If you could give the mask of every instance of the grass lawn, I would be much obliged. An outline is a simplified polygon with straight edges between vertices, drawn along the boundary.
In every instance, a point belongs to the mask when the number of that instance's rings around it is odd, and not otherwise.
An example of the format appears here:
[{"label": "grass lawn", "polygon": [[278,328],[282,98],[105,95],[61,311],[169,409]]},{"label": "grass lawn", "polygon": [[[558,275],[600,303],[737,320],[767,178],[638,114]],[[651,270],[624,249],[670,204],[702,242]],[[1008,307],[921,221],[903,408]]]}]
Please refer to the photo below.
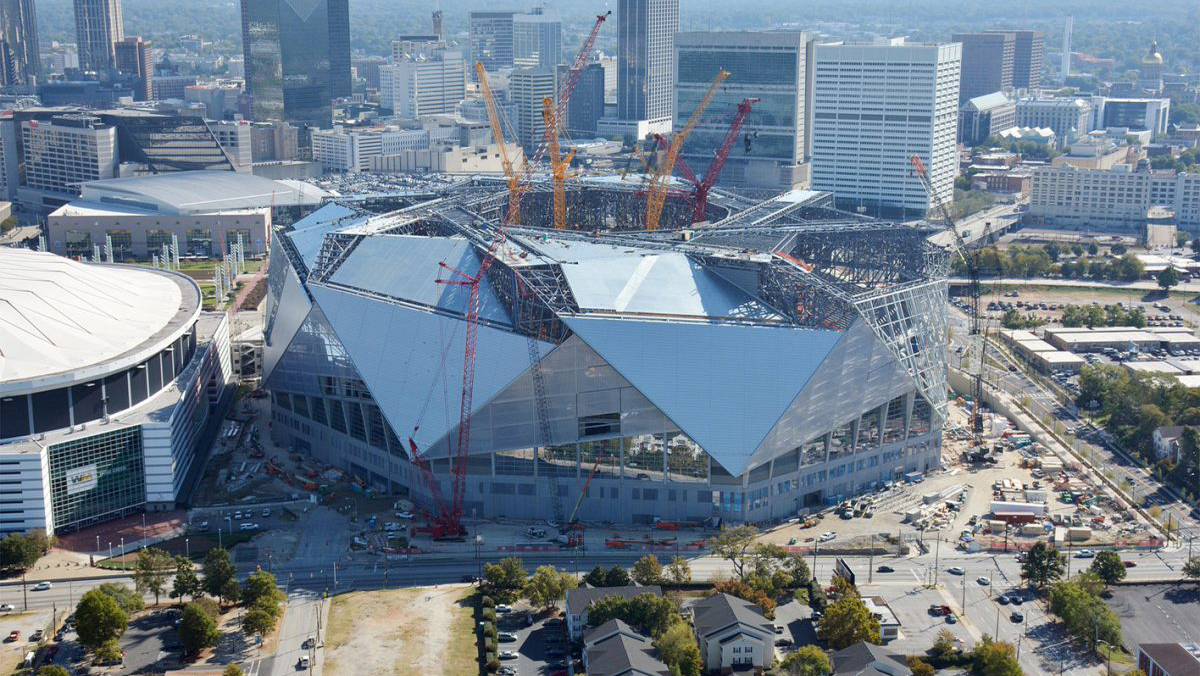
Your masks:
[{"label": "grass lawn", "polygon": [[346,593],[333,598],[324,642],[326,650],[325,671],[330,674],[353,673],[365,676],[460,676],[477,672],[473,616],[469,602],[473,589],[465,585],[440,585],[433,587]]}]

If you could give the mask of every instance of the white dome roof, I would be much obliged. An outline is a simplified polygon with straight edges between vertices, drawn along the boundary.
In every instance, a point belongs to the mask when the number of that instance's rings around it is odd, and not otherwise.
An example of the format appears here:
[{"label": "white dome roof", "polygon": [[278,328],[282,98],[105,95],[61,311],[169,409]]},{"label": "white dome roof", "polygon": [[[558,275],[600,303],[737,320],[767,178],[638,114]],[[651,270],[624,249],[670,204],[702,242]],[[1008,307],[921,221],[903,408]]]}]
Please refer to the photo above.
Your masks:
[{"label": "white dome roof", "polygon": [[[0,248],[0,390],[35,388],[57,379],[46,377],[66,373],[65,381],[77,380],[73,372],[107,362],[123,355],[136,359],[144,358],[139,348],[151,349],[167,335],[160,335],[180,313],[191,316],[198,313],[199,295],[188,283],[166,273],[129,266],[107,266],[83,264],[54,254],[21,249]],[[119,367],[115,363],[113,369],[101,368],[86,377],[100,376]],[[181,330],[186,322],[176,322]]]}]

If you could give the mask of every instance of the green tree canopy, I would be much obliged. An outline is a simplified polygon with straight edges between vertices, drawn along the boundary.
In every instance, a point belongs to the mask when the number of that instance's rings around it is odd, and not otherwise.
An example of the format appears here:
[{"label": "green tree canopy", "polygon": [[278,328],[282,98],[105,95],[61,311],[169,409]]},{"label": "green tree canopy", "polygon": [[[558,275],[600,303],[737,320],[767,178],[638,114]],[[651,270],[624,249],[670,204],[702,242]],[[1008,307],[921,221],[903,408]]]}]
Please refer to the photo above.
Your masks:
[{"label": "green tree canopy", "polygon": [[1112,585],[1126,578],[1126,568],[1118,553],[1112,550],[1103,550],[1098,552],[1089,569],[1097,574],[1106,585]]},{"label": "green tree canopy", "polygon": [[677,584],[691,583],[692,575],[691,567],[686,558],[676,554],[666,568],[665,577],[671,582]]},{"label": "green tree canopy", "polygon": [[689,625],[680,619],[672,623],[653,643],[659,652],[659,656],[663,663],[667,665],[673,676],[702,676],[702,662],[698,645]]},{"label": "green tree canopy", "polygon": [[614,565],[609,568],[605,568],[597,564],[589,573],[585,575],[583,581],[589,585],[595,587],[617,587],[628,586],[632,584],[632,579],[628,572],[622,567],[618,565]]},{"label": "green tree canopy", "polygon": [[1076,580],[1057,582],[1050,589],[1049,597],[1050,611],[1061,619],[1068,633],[1078,641],[1094,648],[1096,639],[1104,640],[1111,645],[1120,645],[1122,636],[1120,619],[1112,609],[1090,589]]},{"label": "green tree canopy", "polygon": [[588,612],[588,621],[591,626],[598,626],[611,619],[621,619],[637,630],[653,638],[659,637],[674,623],[681,620],[678,612],[670,599],[648,592],[629,598],[611,596],[600,599],[591,605]]},{"label": "green tree canopy", "polygon": [[208,609],[194,602],[188,604],[183,611],[178,631],[185,650],[188,654],[195,654],[205,648],[215,646],[220,637],[220,633],[215,620],[210,614]]},{"label": "green tree canopy", "polygon": [[1008,643],[994,640],[991,636],[985,634],[975,648],[972,654],[972,662],[971,673],[975,676],[1023,676],[1023,672],[1017,660],[1014,647]]},{"label": "green tree canopy", "polygon": [[76,629],[80,642],[89,649],[95,651],[110,641],[114,641],[122,635],[126,629],[128,621],[128,615],[111,596],[98,589],[93,589],[83,594],[75,611]]},{"label": "green tree canopy", "polygon": [[715,554],[731,563],[734,573],[738,579],[744,580],[746,576],[746,568],[751,559],[751,555],[758,532],[753,526],[742,525],[723,529],[717,536],[709,539],[709,548]]},{"label": "green tree canopy", "polygon": [[70,672],[64,667],[60,665],[49,664],[41,667],[37,672],[37,676],[70,676]]},{"label": "green tree canopy", "polygon": [[112,598],[127,614],[131,614],[140,610],[144,607],[144,601],[142,596],[124,584],[116,582],[109,582],[98,585],[96,589]]},{"label": "green tree canopy", "polygon": [[857,592],[853,587],[849,587],[827,606],[818,628],[818,636],[836,651],[862,641],[879,644],[881,632],[880,622],[869,610]]},{"label": "green tree canopy", "polygon": [[1180,276],[1177,270],[1172,266],[1168,266],[1158,273],[1156,278],[1159,287],[1165,290],[1169,290],[1170,288],[1179,284],[1180,280]]},{"label": "green tree canopy", "polygon": [[157,548],[147,548],[140,551],[135,562],[132,577],[137,591],[141,594],[149,592],[153,593],[155,597],[155,605],[157,605],[161,594],[166,591],[167,583],[174,565],[174,559],[166,552]]},{"label": "green tree canopy", "polygon": [[538,567],[528,579],[523,591],[524,597],[528,599],[532,605],[539,608],[556,607],[559,600],[563,599],[567,591],[578,586],[578,582],[573,574],[550,565],[544,565]]},{"label": "green tree canopy", "polygon": [[1184,576],[1192,580],[1200,580],[1200,557],[1194,556],[1185,561],[1182,571]]},{"label": "green tree canopy", "polygon": [[511,602],[517,599],[526,584],[527,576],[523,562],[519,557],[506,557],[495,564],[489,563],[484,565],[484,587],[489,595],[503,602]]},{"label": "green tree canopy", "polygon": [[787,654],[780,662],[779,670],[788,676],[825,676],[832,673],[832,665],[828,654],[815,645],[804,645]]},{"label": "green tree canopy", "polygon": [[270,632],[274,629],[277,619],[276,614],[271,611],[268,599],[263,598],[261,603],[249,608],[242,616],[242,630],[248,635],[258,635],[263,636]]},{"label": "green tree canopy", "polygon": [[241,666],[235,663],[231,663],[226,666],[222,673],[222,676],[244,676],[244,671]]},{"label": "green tree canopy", "polygon": [[647,554],[642,557],[634,564],[631,576],[633,580],[642,585],[655,585],[663,583],[663,567],[657,556],[651,554]]},{"label": "green tree canopy", "polygon": [[182,598],[187,596],[193,599],[203,592],[203,587],[191,560],[181,555],[175,558],[175,573],[172,588],[169,594],[171,598]]},{"label": "green tree canopy", "polygon": [[930,664],[916,655],[909,655],[906,660],[909,669],[913,672],[913,676],[934,676],[936,672],[935,668]]},{"label": "green tree canopy", "polygon": [[203,564],[203,591],[214,597],[229,599],[223,592],[229,591],[229,584],[231,580],[236,585],[236,571],[230,553],[222,547],[217,547],[207,551]]},{"label": "green tree canopy", "polygon": [[1040,590],[1050,583],[1062,577],[1065,570],[1065,556],[1057,550],[1048,546],[1045,542],[1039,541],[1033,545],[1027,553],[1026,559],[1022,564],[1022,576],[1032,585]]},{"label": "green tree canopy", "polygon": [[280,614],[280,603],[285,600],[285,595],[278,587],[275,575],[269,571],[259,570],[246,577],[241,589],[241,601],[247,608],[254,607],[260,607],[271,613],[274,618]]}]

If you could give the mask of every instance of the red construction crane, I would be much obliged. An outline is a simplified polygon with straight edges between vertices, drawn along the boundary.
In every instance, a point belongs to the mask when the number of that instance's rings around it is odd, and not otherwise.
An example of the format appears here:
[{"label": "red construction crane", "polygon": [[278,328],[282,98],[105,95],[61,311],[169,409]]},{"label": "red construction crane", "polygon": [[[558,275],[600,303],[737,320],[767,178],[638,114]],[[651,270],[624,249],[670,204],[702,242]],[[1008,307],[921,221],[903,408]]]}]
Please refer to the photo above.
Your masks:
[{"label": "red construction crane", "polygon": [[[679,167],[685,178],[695,186],[692,198],[694,210],[692,222],[699,222],[706,219],[706,208],[709,191],[715,184],[731,151],[732,147],[747,119],[753,104],[761,100],[756,97],[745,98],[737,107],[737,111],[722,143],[713,156],[702,180],[698,180],[694,173],[681,156],[678,160]],[[665,139],[657,135],[660,145],[665,145]],[[747,153],[749,151],[749,139],[746,140]]]},{"label": "red construction crane", "polygon": [[526,168],[528,173],[532,171],[532,166],[538,163],[546,152],[551,136],[559,133],[558,125],[566,118],[566,109],[575,87],[589,59],[600,29],[603,24],[612,12],[608,10],[605,14],[597,15],[595,23],[572,64],[564,81],[558,92],[555,116],[556,124],[553,129],[547,124],[543,137],[530,162]]}]

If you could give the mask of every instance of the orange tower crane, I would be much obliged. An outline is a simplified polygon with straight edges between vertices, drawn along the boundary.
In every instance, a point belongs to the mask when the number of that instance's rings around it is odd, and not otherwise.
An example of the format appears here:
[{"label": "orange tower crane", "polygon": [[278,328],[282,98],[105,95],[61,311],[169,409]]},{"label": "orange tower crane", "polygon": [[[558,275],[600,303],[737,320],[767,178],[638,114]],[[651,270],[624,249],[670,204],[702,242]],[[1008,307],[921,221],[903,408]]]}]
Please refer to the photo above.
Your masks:
[{"label": "orange tower crane", "polygon": [[521,195],[527,188],[522,185],[519,174],[514,167],[508,151],[498,111],[483,62],[475,61],[475,67],[482,95],[484,99],[493,136],[499,148],[503,172],[506,178],[509,194],[509,206],[505,221],[509,224],[516,224],[520,222],[520,207]]},{"label": "orange tower crane", "polygon": [[[573,175],[566,172],[575,154],[575,149],[571,149],[564,158],[561,154],[559,135],[555,132],[549,139],[549,154],[552,170],[554,195],[553,200],[554,229],[563,230],[566,226],[566,206],[565,181],[567,177]],[[543,102],[543,114],[547,130],[555,127],[557,113],[553,97],[545,96]]]},{"label": "orange tower crane", "polygon": [[648,191],[645,225],[647,230],[656,230],[665,204],[675,164],[683,143],[699,121],[702,113],[707,107],[719,86],[731,74],[722,68],[719,71],[685,125],[674,137],[664,159],[660,164],[651,179]]}]

